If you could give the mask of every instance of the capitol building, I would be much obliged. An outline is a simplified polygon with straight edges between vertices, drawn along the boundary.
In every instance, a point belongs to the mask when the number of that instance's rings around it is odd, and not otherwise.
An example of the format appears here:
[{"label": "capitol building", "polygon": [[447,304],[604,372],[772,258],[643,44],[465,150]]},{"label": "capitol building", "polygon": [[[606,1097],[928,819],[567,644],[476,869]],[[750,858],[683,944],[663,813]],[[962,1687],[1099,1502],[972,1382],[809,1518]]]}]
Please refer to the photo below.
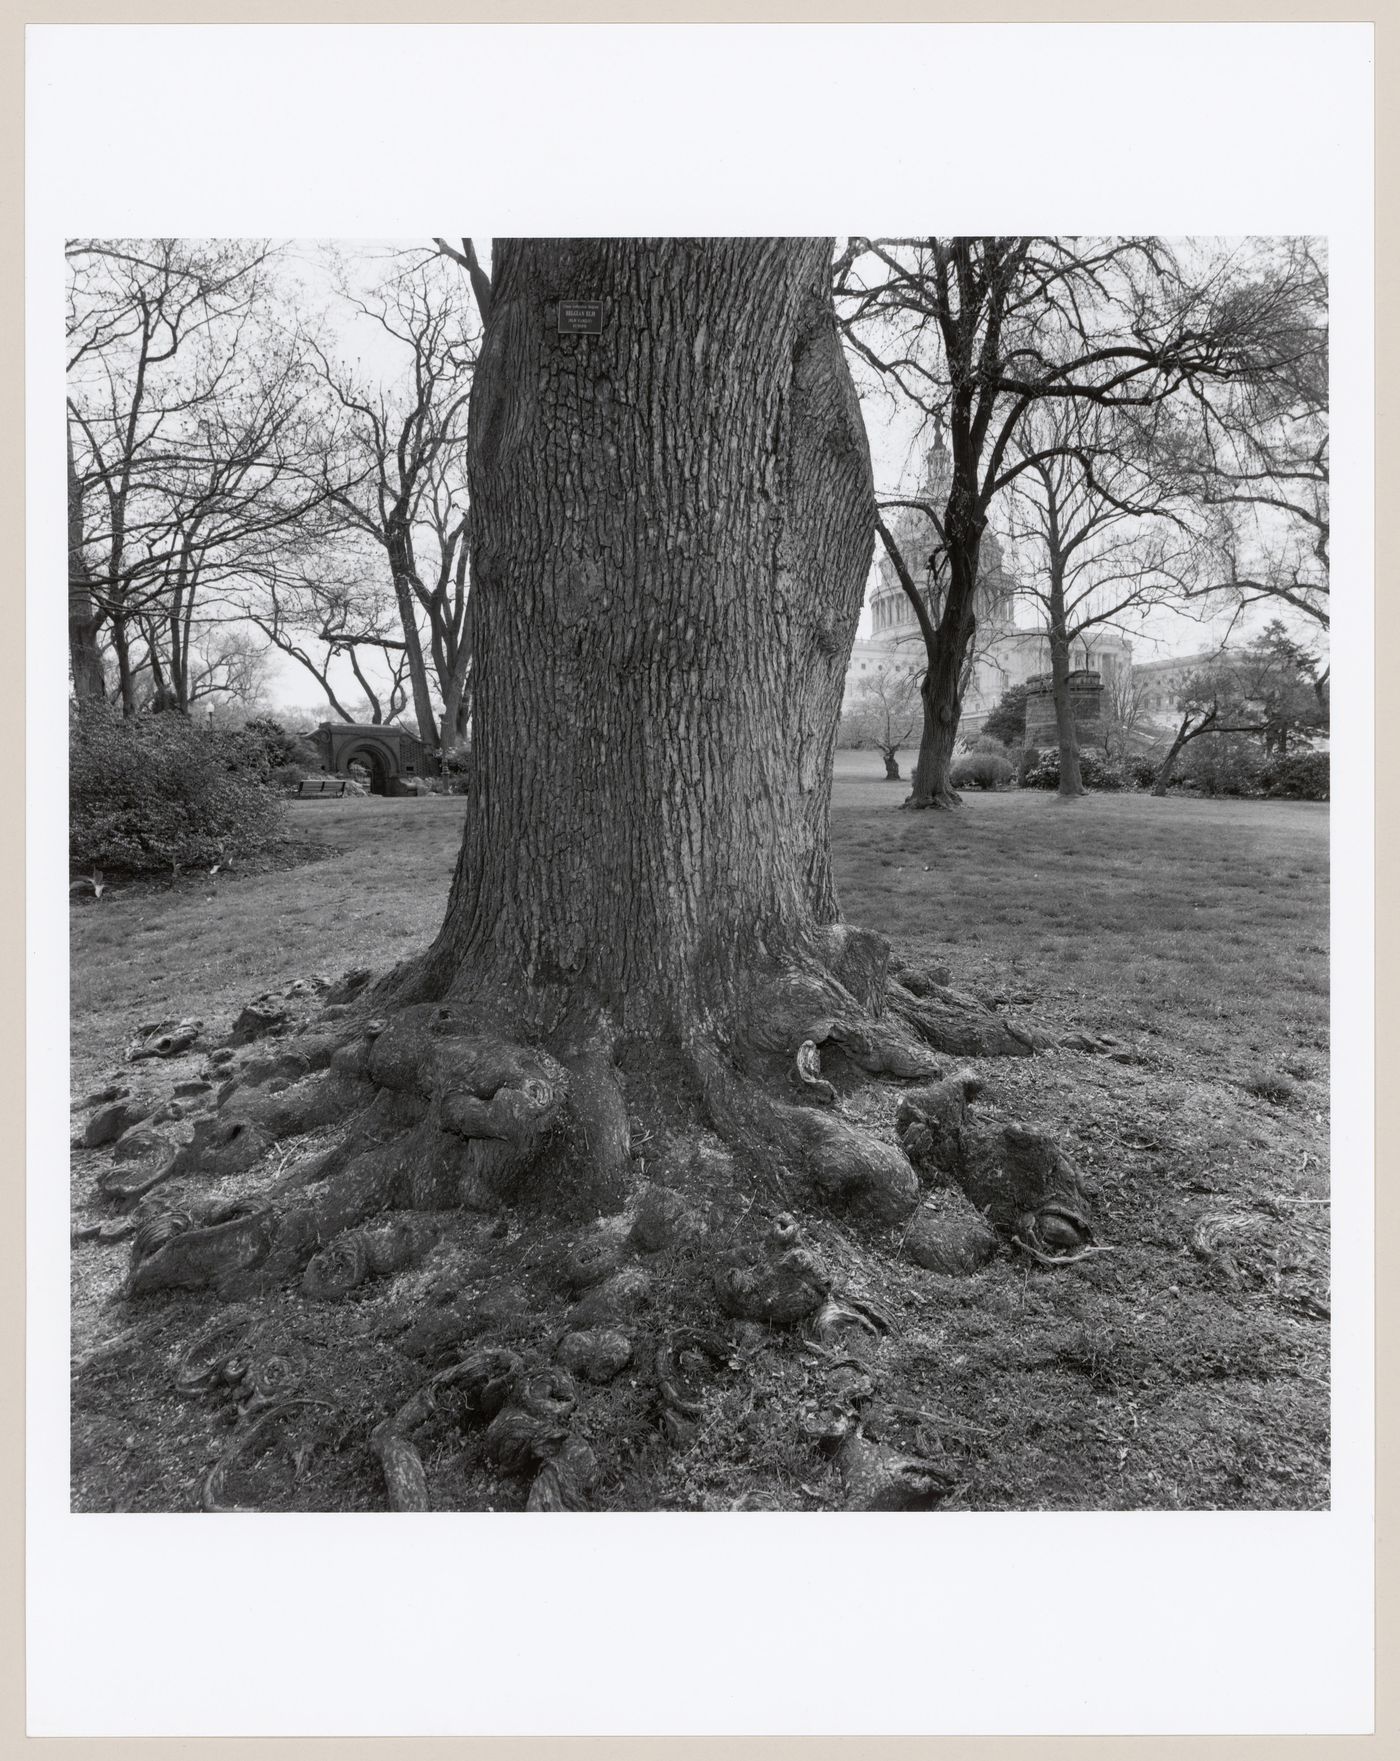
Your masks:
[{"label": "capitol building", "polygon": [[[974,740],[988,714],[1008,689],[1050,673],[1049,641],[1041,621],[1021,623],[1017,618],[1021,606],[1039,621],[1041,609],[1007,567],[1002,541],[989,528],[982,538],[976,599],[977,624],[970,677],[963,698],[960,737]],[[877,542],[877,580],[870,594],[871,632],[855,641],[846,678],[845,705],[859,690],[863,677],[893,666],[921,673],[927,662],[922,636],[912,607],[890,559]],[[938,541],[932,519],[915,507],[895,509],[887,524],[934,617],[938,617],[932,560]],[[1105,691],[1134,671],[1132,641],[1107,628],[1096,626],[1074,641],[1070,665],[1078,675],[1094,673]],[[952,468],[945,448],[939,443],[926,454],[924,480],[911,498],[940,508],[946,504]],[[1164,669],[1181,672],[1188,660],[1150,661],[1135,670],[1140,678]],[[1155,706],[1166,707],[1166,692],[1159,689]]]}]

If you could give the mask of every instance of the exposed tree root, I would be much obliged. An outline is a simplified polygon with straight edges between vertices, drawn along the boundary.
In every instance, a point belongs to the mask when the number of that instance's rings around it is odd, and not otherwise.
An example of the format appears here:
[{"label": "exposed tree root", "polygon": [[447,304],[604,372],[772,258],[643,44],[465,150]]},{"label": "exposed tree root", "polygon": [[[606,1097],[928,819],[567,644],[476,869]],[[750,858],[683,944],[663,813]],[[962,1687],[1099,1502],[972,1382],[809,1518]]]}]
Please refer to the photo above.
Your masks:
[{"label": "exposed tree root", "polygon": [[[214,1514],[251,1513],[257,1507],[224,1503],[224,1481],[230,1470],[251,1454],[254,1445],[263,1443],[277,1426],[290,1415],[319,1410],[333,1410],[332,1402],[318,1397],[295,1396],[268,1406],[238,1432],[225,1452],[206,1474],[201,1489],[201,1506],[205,1512]],[[292,1446],[293,1460],[309,1446],[303,1437]]]},{"label": "exposed tree root", "polygon": [[836,1466],[845,1485],[847,1507],[864,1512],[931,1509],[947,1497],[957,1482],[946,1466],[925,1458],[912,1456],[884,1444],[876,1444],[863,1435],[861,1423],[857,1420],[835,1451]]},{"label": "exposed tree root", "polygon": [[[906,1094],[896,1115],[896,1129],[906,1154],[931,1186],[954,1187],[991,1227],[1006,1235],[1017,1232],[1055,1250],[1068,1250],[1092,1240],[1086,1200],[1074,1169],[1046,1133],[1018,1123],[983,1127],[969,1117],[968,1102],[982,1086],[976,1078],[956,1077]],[[966,1214],[955,1208],[947,1218],[949,1229],[959,1230]]]},{"label": "exposed tree root", "polygon": [[246,1342],[252,1327],[252,1317],[246,1309],[237,1309],[197,1336],[180,1359],[173,1377],[176,1392],[184,1396],[202,1394],[222,1383],[235,1384],[240,1381],[247,1368]]},{"label": "exposed tree root", "polygon": [[660,1424],[671,1442],[687,1446],[695,1438],[703,1412],[703,1378],[707,1373],[736,1368],[733,1340],[713,1331],[689,1329],[664,1339],[657,1347],[655,1373]]},{"label": "exposed tree root", "polygon": [[[183,1181],[179,1205],[136,1214],[126,1294],[207,1289],[244,1302],[294,1288],[306,1304],[337,1303],[420,1262],[440,1233],[429,1213],[514,1214],[541,1236],[527,1263],[573,1304],[538,1356],[470,1340],[479,1323],[472,1302],[425,1306],[399,1344],[434,1365],[425,1384],[367,1435],[391,1509],[430,1509],[435,1500],[417,1437],[444,1423],[480,1431],[481,1460],[530,1484],[528,1509],[582,1509],[603,1468],[585,1420],[590,1399],[632,1364],[638,1313],[665,1296],[673,1265],[724,1327],[691,1326],[665,1335],[654,1356],[655,1422],[673,1445],[694,1443],[715,1378],[739,1366],[735,1331],[803,1327],[837,1404],[825,1440],[853,1509],[931,1508],[954,1484],[946,1468],[867,1436],[862,1413],[873,1383],[864,1365],[894,1325],[880,1305],[848,1289],[797,1217],[823,1213],[869,1235],[898,1229],[904,1258],[943,1273],[975,1270],[1005,1242],[1056,1265],[1093,1250],[1086,1205],[1073,1170],[1043,1133],[1018,1124],[981,1124],[969,1114],[977,1079],[946,1075],[936,1051],[1021,1056],[1046,1043],[925,974],[892,979],[882,938],[834,925],[786,961],[757,962],[729,1025],[703,1015],[677,1045],[623,1040],[600,1010],[556,997],[526,1020],[501,1006],[425,998],[418,982],[379,988],[242,1064],[154,1174],[104,1187],[128,1205],[166,1181]],[[182,1393],[230,1390],[244,1424],[202,1491],[206,1509],[222,1508],[224,1474],[271,1433],[279,1417],[311,1408],[298,1351],[253,1349],[246,1310],[192,1345],[176,1380]],[[872,1080],[905,1083],[893,1140],[861,1119]],[[188,1196],[200,1179],[222,1183],[212,1201]],[[333,1136],[298,1156],[297,1141],[312,1132]],[[265,1169],[274,1145],[285,1164],[269,1183]]]},{"label": "exposed tree root", "polygon": [[426,1510],[430,1508],[427,1480],[421,1457],[409,1434],[434,1416],[449,1397],[459,1424],[489,1420],[499,1413],[525,1365],[515,1352],[488,1348],[471,1354],[436,1375],[393,1415],[372,1431],[369,1445],[383,1473],[391,1510]]},{"label": "exposed tree root", "polygon": [[1051,1035],[1020,1025],[991,1011],[976,1000],[943,986],[930,986],[917,997],[896,982],[891,988],[891,1006],[929,1045],[942,1052],[956,1057],[1020,1057],[1051,1049],[1055,1043]]},{"label": "exposed tree root", "polygon": [[598,1478],[598,1460],[591,1446],[580,1438],[567,1438],[558,1452],[543,1463],[531,1486],[526,1507],[530,1511],[580,1511],[588,1508],[588,1498]]}]

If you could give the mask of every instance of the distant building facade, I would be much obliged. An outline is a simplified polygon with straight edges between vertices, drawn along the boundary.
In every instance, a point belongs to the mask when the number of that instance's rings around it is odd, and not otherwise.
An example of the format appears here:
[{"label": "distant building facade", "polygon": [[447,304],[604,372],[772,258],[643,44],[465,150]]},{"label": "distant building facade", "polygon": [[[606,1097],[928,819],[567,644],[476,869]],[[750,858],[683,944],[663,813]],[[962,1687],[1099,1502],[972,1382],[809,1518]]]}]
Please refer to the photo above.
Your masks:
[{"label": "distant building facade", "polygon": [[[982,538],[976,597],[977,626],[970,677],[964,695],[960,734],[967,739],[976,738],[986,717],[1008,689],[1050,673],[1049,641],[1043,628],[1018,623],[1018,601],[1025,598],[1025,588],[1007,568],[1002,541],[989,529]],[[855,642],[846,678],[845,701],[848,705],[864,679],[886,667],[921,672],[926,664],[923,640],[914,609],[887,554],[879,554],[877,582],[870,595],[871,634]],[[936,607],[933,567],[937,539],[932,520],[919,508],[895,509],[887,524],[930,610]],[[1132,642],[1116,633],[1095,628],[1073,643],[1072,665],[1079,674],[1095,673],[1099,681],[1095,703],[1120,679],[1133,671]],[[947,499],[952,466],[941,443],[926,453],[923,483],[910,499],[942,509]]]},{"label": "distant building facade", "polygon": [[1190,676],[1219,664],[1222,651],[1214,649],[1181,656],[1170,656],[1134,664],[1133,675],[1141,690],[1140,708],[1143,714],[1154,722],[1162,718],[1171,719],[1175,711],[1179,692]]}]

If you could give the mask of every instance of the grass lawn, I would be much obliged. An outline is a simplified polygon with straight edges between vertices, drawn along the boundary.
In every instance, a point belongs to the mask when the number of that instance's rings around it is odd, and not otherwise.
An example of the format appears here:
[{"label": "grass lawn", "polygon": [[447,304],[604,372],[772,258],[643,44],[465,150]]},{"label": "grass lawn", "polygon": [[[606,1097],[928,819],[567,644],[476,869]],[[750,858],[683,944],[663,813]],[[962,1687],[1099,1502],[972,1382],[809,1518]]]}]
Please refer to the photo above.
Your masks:
[{"label": "grass lawn", "polygon": [[[1004,1255],[972,1279],[943,1277],[887,1260],[880,1293],[900,1323],[882,1354],[882,1375],[932,1426],[959,1469],[958,1503],[971,1508],[1321,1508],[1328,1500],[1328,814],[1325,805],[1099,795],[1066,805],[1040,792],[972,793],[959,814],[902,814],[903,785],[883,783],[878,757],[839,755],[832,831],[844,915],[882,931],[904,956],[949,963],[955,983],[1038,1027],[1095,1027],[1128,1042],[1132,1063],[1073,1053],[981,1063],[983,1116],[1016,1116],[1054,1131],[1094,1195],[1097,1235],[1115,1251],[1051,1272]],[[294,830],[325,854],[294,868],[116,890],[72,910],[73,1092],[84,1095],[115,1065],[135,1025],[193,1014],[221,1027],[251,996],[308,974],[390,964],[430,938],[444,909],[464,808],[457,800],[294,802]],[[779,1339],[756,1367],[744,1405],[716,1411],[713,1459],[657,1460],[609,1496],[615,1505],[729,1508],[738,1496],[800,1508],[822,1507],[821,1466],[790,1438],[807,1371],[798,1343]],[[80,1378],[75,1403],[75,1504],[84,1508],[171,1508],[148,1457],[164,1421],[109,1378]],[[75,1361],[128,1320],[112,1297],[125,1265],[125,1246],[75,1245]],[[859,1275],[860,1244],[813,1219],[820,1246]],[[75,1156],[75,1199],[87,1203],[96,1157]],[[772,1421],[755,1425],[753,1388],[768,1378]],[[893,1116],[894,1088],[871,1105]]]}]

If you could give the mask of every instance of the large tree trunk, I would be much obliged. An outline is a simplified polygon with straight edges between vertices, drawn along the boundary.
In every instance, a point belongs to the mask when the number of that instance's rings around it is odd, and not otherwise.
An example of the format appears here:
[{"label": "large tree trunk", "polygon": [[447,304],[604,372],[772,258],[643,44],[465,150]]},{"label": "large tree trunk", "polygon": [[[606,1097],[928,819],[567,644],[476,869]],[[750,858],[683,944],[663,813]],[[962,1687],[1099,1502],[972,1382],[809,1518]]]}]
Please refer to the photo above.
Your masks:
[{"label": "large tree trunk", "polygon": [[[895,983],[883,938],[839,923],[828,840],[831,767],[845,673],[871,554],[874,516],[868,447],[830,303],[830,240],[646,241],[501,241],[470,416],[475,679],[470,800],[446,917],[434,946],[301,1039],[304,1081],[234,1085],[158,1178],[254,1165],[270,1145],[334,1125],[337,1142],[292,1167],[250,1210],[211,1212],[138,1235],[127,1293],[218,1283],[222,1291],[276,1291],[315,1256],[315,1279],[363,1259],[337,1237],[384,1207],[491,1212],[514,1206],[537,1251],[581,1288],[635,1250],[655,1256],[677,1207],[697,1218],[704,1277],[678,1270],[675,1301],[693,1313],[707,1299],[729,1319],[787,1325],[825,1313],[833,1280],[786,1213],[793,1202],[837,1208],[853,1225],[888,1233],[921,1202],[913,1153],[961,1146],[926,1111],[963,1115],[961,1080],[924,1090],[899,1144],[831,1102],[875,1074],[922,1081],[942,1074],[930,1046],[961,1055],[1029,1053],[1035,1038],[911,968]],[[423,1468],[394,1425],[375,1432],[391,1498],[422,1505]],[[1009,1216],[1031,1238],[1052,1161],[1023,1158]],[[601,334],[561,333],[560,302],[601,301]],[[568,1465],[561,1427],[538,1432],[542,1482]],[[560,1263],[558,1224],[594,1219],[609,1215],[571,1243]],[[947,1226],[988,1237],[987,1225],[967,1205]],[[640,1154],[657,1167],[650,1195],[638,1192]]]},{"label": "large tree trunk", "polygon": [[[844,1047],[863,1069],[927,1076],[938,1069],[909,1023],[883,1023],[886,944],[839,925],[828,838],[831,772],[843,684],[872,549],[874,512],[868,445],[828,292],[829,241],[502,241],[471,408],[470,469],[473,516],[473,758],[465,830],[445,920],[433,947],[378,988],[374,1040],[345,1050],[336,1070],[427,1108],[432,1149],[355,1175],[356,1203],[442,1203],[482,1185],[581,1212],[621,1206],[632,1178],[625,1076],[660,1056],[680,1109],[724,1130],[758,1173],[819,1156],[828,1186],[875,1186],[906,1208],[918,1190],[906,1159],[825,1113],[791,1105],[793,1061],[806,1043]],[[286,1270],[325,1222],[286,1219],[270,1266]],[[601,300],[600,335],[561,333],[560,301]],[[254,1098],[248,1116],[287,1129],[287,1102]]]},{"label": "large tree trunk", "polygon": [[[865,432],[832,321],[824,241],[634,242],[503,242],[471,408],[475,670],[473,787],[458,875],[432,964],[441,981],[479,987],[484,966],[502,969],[513,986],[547,983],[581,993],[630,1029],[685,1035],[702,1016],[732,1015],[735,984],[762,950],[776,957],[837,916],[828,845],[830,773],[843,681],[874,537],[872,492]],[[603,300],[601,335],[560,335],[558,302],[587,297]]]}]

